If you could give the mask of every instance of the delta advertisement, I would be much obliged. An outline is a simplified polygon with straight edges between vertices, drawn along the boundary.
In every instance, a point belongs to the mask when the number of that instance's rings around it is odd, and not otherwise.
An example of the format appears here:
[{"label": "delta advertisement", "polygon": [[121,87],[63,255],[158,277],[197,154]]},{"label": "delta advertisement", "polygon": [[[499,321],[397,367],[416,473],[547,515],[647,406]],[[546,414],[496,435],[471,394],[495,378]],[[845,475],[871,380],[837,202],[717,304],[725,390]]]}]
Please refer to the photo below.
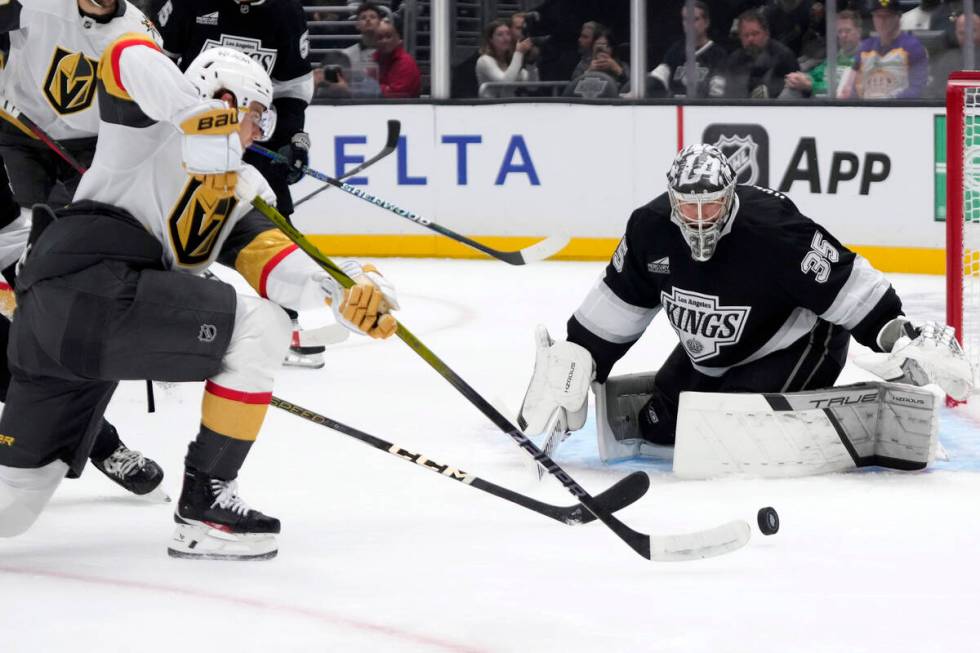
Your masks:
[{"label": "delta advertisement", "polygon": [[[338,178],[378,152],[384,145],[390,118],[402,123],[398,146],[393,154],[346,181],[378,201],[369,202],[334,188],[299,203],[295,223],[338,255],[479,256],[398,214],[407,212],[495,246],[518,248],[546,235],[565,234],[573,239],[557,258],[609,258],[632,210],[665,191],[665,174],[679,145],[706,141],[722,148],[739,173],[739,183],[764,185],[788,194],[801,210],[886,271],[942,273],[944,263],[945,223],[945,127],[941,109],[926,107],[708,107],[506,104],[473,106],[393,105],[310,107],[306,119],[312,142],[311,167]],[[297,202],[323,185],[309,178],[291,188]]]}]

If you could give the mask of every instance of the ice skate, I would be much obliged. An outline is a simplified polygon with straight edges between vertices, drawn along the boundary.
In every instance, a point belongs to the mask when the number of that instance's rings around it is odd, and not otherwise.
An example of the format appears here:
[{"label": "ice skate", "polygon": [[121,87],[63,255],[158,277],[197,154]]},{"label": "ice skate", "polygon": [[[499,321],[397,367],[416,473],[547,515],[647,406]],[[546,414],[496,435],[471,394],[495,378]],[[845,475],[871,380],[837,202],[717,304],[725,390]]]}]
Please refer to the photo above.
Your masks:
[{"label": "ice skate", "polygon": [[280,531],[279,520],[252,509],[237,495],[237,482],[218,479],[188,468],[185,472],[183,489],[174,516],[177,525],[167,553],[172,557],[229,560],[260,560],[274,558],[278,551],[276,536]]},{"label": "ice skate", "polygon": [[144,456],[138,451],[130,449],[120,442],[116,450],[103,460],[92,460],[93,466],[104,474],[111,480],[131,493],[145,498],[152,501],[169,502],[170,498],[161,486],[164,475],[162,468],[154,461]]}]

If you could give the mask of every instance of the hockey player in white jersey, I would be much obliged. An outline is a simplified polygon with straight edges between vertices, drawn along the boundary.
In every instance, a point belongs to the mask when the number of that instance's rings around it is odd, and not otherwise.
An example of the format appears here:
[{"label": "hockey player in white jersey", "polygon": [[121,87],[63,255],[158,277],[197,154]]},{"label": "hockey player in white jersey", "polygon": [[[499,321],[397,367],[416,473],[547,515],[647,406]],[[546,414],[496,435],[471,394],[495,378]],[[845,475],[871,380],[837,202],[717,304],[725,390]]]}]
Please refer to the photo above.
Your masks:
[{"label": "hockey player in white jersey", "polygon": [[[118,380],[148,378],[173,381],[206,380],[200,429],[187,451],[183,489],[175,512],[176,532],[168,550],[173,557],[266,558],[276,554],[279,521],[249,507],[237,493],[236,476],[261,426],[271,398],[274,374],[290,341],[290,322],[279,306],[311,307],[329,299],[338,320],[353,331],[377,337],[392,336],[398,325],[388,311],[398,307],[393,288],[373,269],[350,262],[346,269],[358,282],[352,290],[341,288],[247,203],[256,193],[271,202],[273,194],[257,171],[240,160],[245,147],[274,130],[270,79],[263,69],[242,53],[221,47],[202,52],[183,75],[145,34],[119,38],[102,54],[98,92],[102,122],[96,155],[71,204],[42,231],[36,215],[33,242],[18,280],[18,316],[11,329],[12,383],[0,426],[7,445],[0,447],[0,535],[15,535],[30,527],[66,472],[81,469],[96,426]],[[216,261],[237,269],[261,296],[237,296],[232,286],[195,275]]]},{"label": "hockey player in white jersey", "polygon": [[[889,282],[862,257],[850,251],[823,227],[802,215],[787,196],[766,188],[736,184],[736,174],[723,154],[713,146],[697,144],[680,151],[667,174],[668,191],[632,213],[625,233],[603,275],[568,321],[567,340],[554,342],[542,326],[537,333],[538,356],[519,420],[529,433],[540,433],[558,409],[572,431],[584,425],[589,384],[596,380],[597,403],[603,413],[612,406],[629,407],[618,414],[598,414],[600,455],[605,459],[620,458],[623,451],[641,454],[674,444],[680,392],[783,393],[832,387],[844,365],[851,336],[876,352],[891,353],[884,371],[888,379],[938,384],[958,398],[970,391],[971,372],[948,328],[933,324],[917,329],[903,313],[901,300]],[[606,382],[615,363],[630,349],[659,311],[664,313],[681,341],[655,374],[623,383],[614,391]],[[617,401],[625,393],[633,399]]]},{"label": "hockey player in white jersey", "polygon": [[[104,48],[121,35],[137,31],[158,38],[152,25],[140,11],[124,0],[34,0],[27,2],[12,0],[0,4],[0,32],[9,43],[3,74],[3,97],[63,147],[80,164],[87,167],[94,153],[99,121],[96,93],[96,67]],[[30,227],[30,207],[39,202],[61,207],[70,201],[82,173],[8,116],[0,125],[0,153],[5,161],[16,201],[22,208],[21,215],[0,230],[0,269],[7,269],[22,254]],[[123,445],[114,426],[105,421],[90,455],[94,466],[119,485],[136,494],[149,494],[161,484],[164,471],[152,460]]]}]

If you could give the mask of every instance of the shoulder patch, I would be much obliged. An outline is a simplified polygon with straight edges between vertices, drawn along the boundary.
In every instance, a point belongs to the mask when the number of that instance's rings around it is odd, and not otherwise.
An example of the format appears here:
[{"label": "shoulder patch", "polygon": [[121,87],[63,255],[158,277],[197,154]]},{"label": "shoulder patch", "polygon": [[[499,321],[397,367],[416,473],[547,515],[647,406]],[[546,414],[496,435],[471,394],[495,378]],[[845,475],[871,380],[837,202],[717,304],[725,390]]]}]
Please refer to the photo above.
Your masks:
[{"label": "shoulder patch", "polygon": [[136,46],[147,46],[161,52],[160,47],[149,34],[142,34],[135,32],[130,32],[119,37],[105,49],[100,59],[98,67],[98,76],[107,93],[111,96],[127,100],[131,99],[122,83],[119,66],[119,60],[122,53],[126,48]]}]

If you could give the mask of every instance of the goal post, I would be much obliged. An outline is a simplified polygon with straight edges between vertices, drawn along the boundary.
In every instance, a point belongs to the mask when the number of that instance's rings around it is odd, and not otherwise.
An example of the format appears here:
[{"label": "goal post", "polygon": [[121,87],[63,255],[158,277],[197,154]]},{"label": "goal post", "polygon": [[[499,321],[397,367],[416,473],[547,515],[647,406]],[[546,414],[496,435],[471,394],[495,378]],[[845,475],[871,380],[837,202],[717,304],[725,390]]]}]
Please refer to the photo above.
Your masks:
[{"label": "goal post", "polygon": [[980,71],[958,71],[951,74],[947,83],[946,100],[946,177],[947,183],[946,212],[946,322],[956,329],[957,336],[976,373],[980,370]]}]

